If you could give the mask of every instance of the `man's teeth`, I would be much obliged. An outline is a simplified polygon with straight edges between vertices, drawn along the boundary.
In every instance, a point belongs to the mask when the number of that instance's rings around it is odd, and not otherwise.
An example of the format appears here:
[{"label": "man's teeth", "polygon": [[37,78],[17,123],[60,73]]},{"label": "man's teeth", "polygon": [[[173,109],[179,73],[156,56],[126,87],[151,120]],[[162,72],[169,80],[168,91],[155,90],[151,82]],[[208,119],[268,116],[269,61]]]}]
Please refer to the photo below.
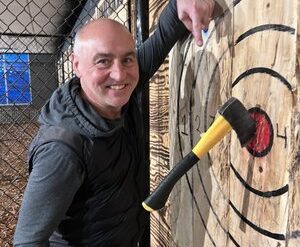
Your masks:
[{"label": "man's teeth", "polygon": [[114,90],[120,90],[124,88],[125,88],[126,85],[124,84],[120,85],[111,85],[110,88]]}]

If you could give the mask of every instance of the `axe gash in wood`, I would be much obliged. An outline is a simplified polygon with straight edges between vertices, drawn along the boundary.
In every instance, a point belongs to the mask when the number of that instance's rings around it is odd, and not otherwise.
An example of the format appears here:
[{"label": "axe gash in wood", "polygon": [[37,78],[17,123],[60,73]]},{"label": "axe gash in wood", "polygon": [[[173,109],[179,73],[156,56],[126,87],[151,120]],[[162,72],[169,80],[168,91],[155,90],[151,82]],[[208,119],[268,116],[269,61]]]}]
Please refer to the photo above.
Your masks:
[{"label": "axe gash in wood", "polygon": [[186,155],[181,161],[177,163],[149,197],[142,203],[144,209],[150,212],[161,209],[165,204],[173,188],[177,181],[213,147],[226,135],[233,129],[234,129],[241,144],[241,146],[245,146],[255,135],[256,129],[256,121],[252,119],[248,111],[238,99],[231,97],[219,110],[219,115],[210,127],[203,135],[199,141],[189,154]]}]

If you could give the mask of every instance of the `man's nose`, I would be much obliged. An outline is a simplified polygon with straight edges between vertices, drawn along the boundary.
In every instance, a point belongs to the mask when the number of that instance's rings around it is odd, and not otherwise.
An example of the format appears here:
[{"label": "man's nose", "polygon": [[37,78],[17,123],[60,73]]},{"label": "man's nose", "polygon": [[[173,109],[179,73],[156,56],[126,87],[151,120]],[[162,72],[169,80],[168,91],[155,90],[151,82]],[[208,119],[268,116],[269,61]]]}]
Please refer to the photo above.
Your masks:
[{"label": "man's nose", "polygon": [[110,77],[116,81],[121,81],[125,79],[126,75],[126,68],[123,67],[121,63],[116,63],[112,66],[111,70]]}]

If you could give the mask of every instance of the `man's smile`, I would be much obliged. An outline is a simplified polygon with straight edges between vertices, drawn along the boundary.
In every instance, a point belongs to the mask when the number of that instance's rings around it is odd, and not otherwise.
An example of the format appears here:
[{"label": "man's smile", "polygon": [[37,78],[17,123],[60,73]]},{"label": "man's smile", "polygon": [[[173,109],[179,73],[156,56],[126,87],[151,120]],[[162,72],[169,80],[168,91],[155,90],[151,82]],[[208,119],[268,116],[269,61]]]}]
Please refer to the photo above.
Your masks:
[{"label": "man's smile", "polygon": [[115,90],[120,90],[124,89],[127,85],[128,84],[120,84],[118,85],[114,85],[106,86],[109,88]]}]

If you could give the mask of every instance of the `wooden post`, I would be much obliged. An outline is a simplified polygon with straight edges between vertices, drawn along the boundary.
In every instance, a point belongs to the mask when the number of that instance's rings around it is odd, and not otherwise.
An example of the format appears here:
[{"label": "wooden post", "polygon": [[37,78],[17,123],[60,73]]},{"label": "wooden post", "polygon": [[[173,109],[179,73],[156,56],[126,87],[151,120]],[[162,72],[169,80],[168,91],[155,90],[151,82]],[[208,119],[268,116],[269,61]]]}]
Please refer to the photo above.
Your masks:
[{"label": "wooden post", "polygon": [[[162,179],[169,171],[169,155],[168,150],[169,146],[168,129],[168,122],[169,118],[168,114],[169,96],[168,97],[169,81],[168,75],[169,63],[167,58],[165,62],[160,68],[158,72],[153,77],[150,82],[150,91],[149,95],[150,101],[150,189],[152,191],[160,183]],[[167,207],[164,210],[151,214],[151,247],[167,246],[171,239],[168,222],[169,212]],[[152,0],[149,3],[149,24],[150,32],[153,30],[157,22],[157,18],[168,1]]]},{"label": "wooden post", "polygon": [[291,165],[289,169],[289,201],[289,211],[287,231],[287,247],[295,247],[300,245],[300,181],[300,123],[300,92],[299,94],[300,86],[300,15],[300,1],[298,0],[298,6],[299,7],[295,6],[295,11],[297,11],[297,26],[296,55],[296,67],[295,71],[296,77],[296,93],[295,105],[292,116],[293,118],[293,129],[292,133],[293,139],[293,153],[291,156]]}]

